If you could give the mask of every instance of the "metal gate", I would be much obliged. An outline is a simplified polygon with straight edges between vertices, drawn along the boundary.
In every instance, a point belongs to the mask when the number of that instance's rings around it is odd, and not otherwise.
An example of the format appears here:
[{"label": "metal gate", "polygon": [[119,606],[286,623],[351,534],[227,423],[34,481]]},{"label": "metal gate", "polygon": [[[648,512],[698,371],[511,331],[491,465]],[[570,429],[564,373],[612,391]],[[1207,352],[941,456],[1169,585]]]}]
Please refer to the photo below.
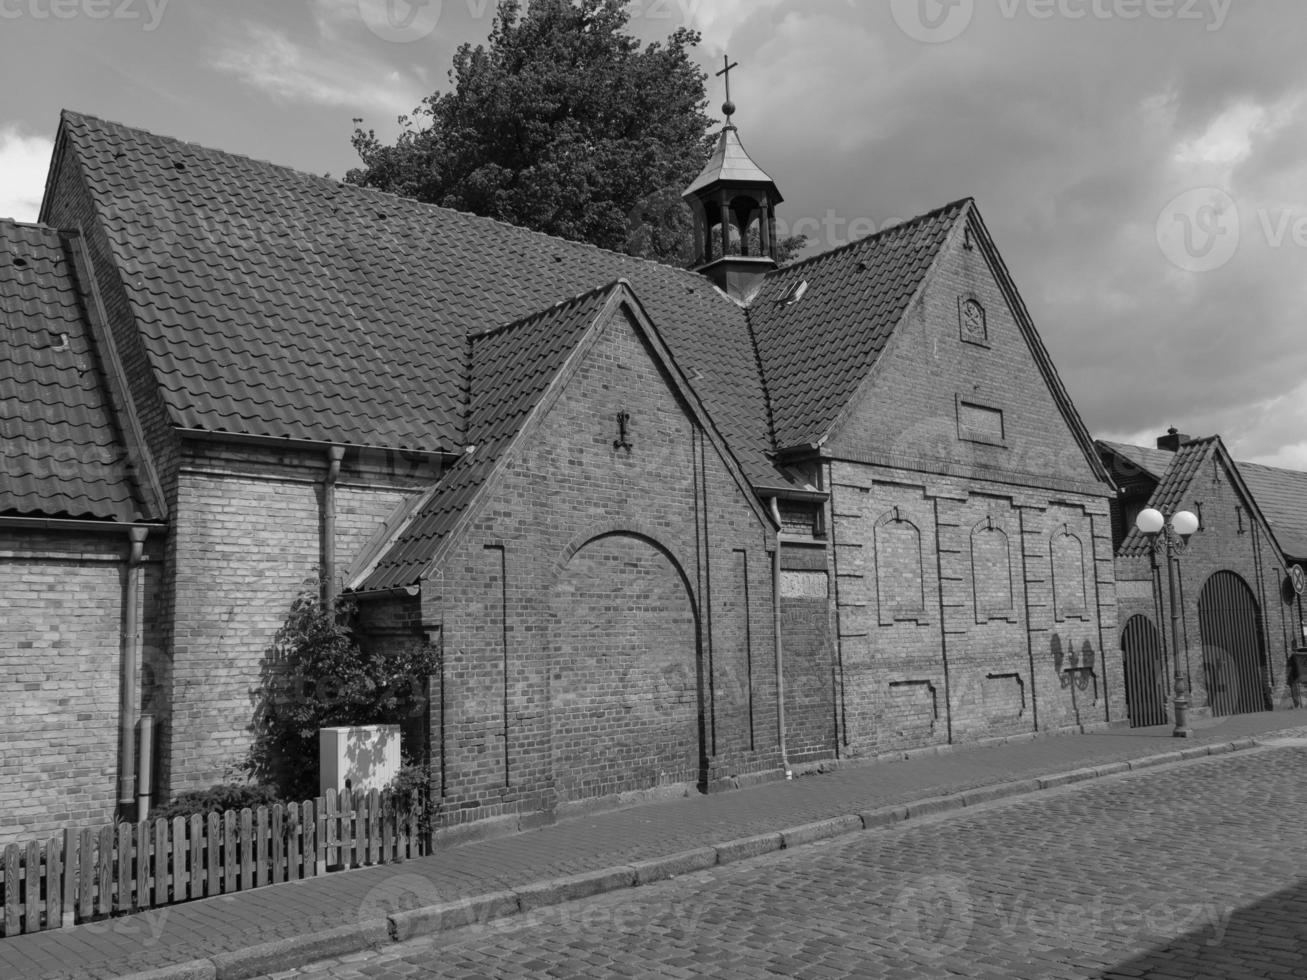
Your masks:
[{"label": "metal gate", "polygon": [[1166,699],[1165,667],[1160,635],[1157,628],[1150,618],[1144,615],[1135,615],[1128,620],[1122,635],[1122,647],[1124,658],[1125,691],[1131,728],[1161,725],[1167,722],[1165,703]]},{"label": "metal gate", "polygon": [[1220,716],[1269,710],[1269,689],[1265,648],[1258,605],[1252,591],[1239,575],[1228,571],[1218,571],[1208,579],[1201,592],[1198,605],[1205,678],[1209,705],[1214,715]]}]

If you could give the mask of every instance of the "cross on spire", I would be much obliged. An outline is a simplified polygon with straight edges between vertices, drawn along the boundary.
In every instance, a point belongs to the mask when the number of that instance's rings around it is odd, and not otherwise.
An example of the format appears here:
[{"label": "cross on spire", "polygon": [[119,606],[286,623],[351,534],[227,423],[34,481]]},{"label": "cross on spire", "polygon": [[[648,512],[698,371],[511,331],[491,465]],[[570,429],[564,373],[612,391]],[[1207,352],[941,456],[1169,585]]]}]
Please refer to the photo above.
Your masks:
[{"label": "cross on spire", "polygon": [[732,125],[731,118],[736,109],[730,95],[730,72],[739,66],[738,62],[732,63],[727,54],[723,56],[724,69],[716,73],[717,77],[725,77],[726,100],[722,108],[726,117],[727,127]]}]

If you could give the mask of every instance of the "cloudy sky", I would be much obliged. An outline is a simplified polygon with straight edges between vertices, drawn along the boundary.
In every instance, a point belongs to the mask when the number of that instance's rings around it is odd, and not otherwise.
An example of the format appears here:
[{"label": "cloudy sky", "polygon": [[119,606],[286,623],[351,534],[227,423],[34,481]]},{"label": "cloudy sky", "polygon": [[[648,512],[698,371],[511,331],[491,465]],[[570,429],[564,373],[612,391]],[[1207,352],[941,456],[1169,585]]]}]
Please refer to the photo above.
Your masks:
[{"label": "cloudy sky", "polygon": [[[742,138],[787,196],[780,217],[823,249],[964,196],[975,196],[1076,404],[1094,436],[1147,443],[1172,424],[1193,435],[1222,434],[1240,458],[1307,469],[1307,11],[1292,0],[633,0],[632,31],[653,40],[686,22],[702,31],[701,63],[715,70],[725,49],[742,65],[732,81]],[[0,89],[0,215],[35,220],[60,108],[65,107],[316,173],[342,174],[357,162],[348,141],[354,117],[389,137],[397,118],[443,84],[456,45],[486,39],[494,0],[97,0],[0,0],[0,55],[9,84]]]}]

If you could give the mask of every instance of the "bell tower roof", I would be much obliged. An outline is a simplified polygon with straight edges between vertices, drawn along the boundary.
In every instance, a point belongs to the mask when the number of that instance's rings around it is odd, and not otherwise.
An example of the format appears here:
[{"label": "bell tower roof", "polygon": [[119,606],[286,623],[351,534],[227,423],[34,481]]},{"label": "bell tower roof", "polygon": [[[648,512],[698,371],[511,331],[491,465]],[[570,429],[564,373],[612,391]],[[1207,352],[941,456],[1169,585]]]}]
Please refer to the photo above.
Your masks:
[{"label": "bell tower roof", "polygon": [[772,190],[774,203],[781,203],[783,199],[772,178],[752,160],[740,141],[737,128],[729,123],[723,128],[713,154],[700,174],[683,193],[683,197],[690,197],[711,191],[724,184],[732,184],[753,188],[764,185]]},{"label": "bell tower roof", "polygon": [[768,272],[776,269],[778,255],[775,208],[783,200],[773,179],[752,160],[744,148],[731,118],[737,109],[730,96],[730,72],[738,66],[725,57],[723,70],[717,74],[726,78],[725,123],[714,150],[703,170],[682,194],[695,216],[695,258],[692,266],[737,300],[746,301]]}]

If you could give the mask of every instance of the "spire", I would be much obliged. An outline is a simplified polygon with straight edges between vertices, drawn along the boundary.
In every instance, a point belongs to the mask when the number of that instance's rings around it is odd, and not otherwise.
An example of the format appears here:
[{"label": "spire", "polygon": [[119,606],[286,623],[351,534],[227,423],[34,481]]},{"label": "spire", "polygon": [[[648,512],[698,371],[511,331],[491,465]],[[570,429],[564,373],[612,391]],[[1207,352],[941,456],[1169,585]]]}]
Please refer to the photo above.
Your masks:
[{"label": "spire", "polygon": [[731,295],[743,300],[762,276],[776,268],[775,206],[784,201],[773,179],[751,159],[742,144],[732,118],[737,108],[730,95],[730,72],[739,66],[727,57],[717,76],[725,78],[726,100],[722,107],[726,119],[714,150],[702,172],[682,194],[695,213],[696,257],[694,267]]}]

